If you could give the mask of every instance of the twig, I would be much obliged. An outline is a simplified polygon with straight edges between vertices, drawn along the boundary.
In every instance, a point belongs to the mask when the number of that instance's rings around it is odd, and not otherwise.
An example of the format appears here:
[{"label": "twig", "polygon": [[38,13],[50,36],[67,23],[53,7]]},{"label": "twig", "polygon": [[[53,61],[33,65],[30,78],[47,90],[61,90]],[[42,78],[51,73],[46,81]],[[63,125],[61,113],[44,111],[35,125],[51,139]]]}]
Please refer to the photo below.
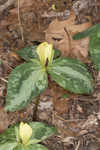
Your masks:
[{"label": "twig", "polygon": [[59,119],[68,123],[69,122],[76,122],[81,121],[85,121],[85,119],[74,119],[66,120],[61,117],[62,116],[57,115],[57,111],[56,113],[54,110],[53,115],[56,115]]},{"label": "twig", "polygon": [[68,37],[69,47],[69,52],[71,53],[72,48],[71,47],[71,40],[70,33],[68,32],[66,27],[64,27],[64,31],[65,31]]},{"label": "twig", "polygon": [[0,80],[4,81],[4,82],[8,83],[8,81],[1,77],[0,76]]},{"label": "twig", "polygon": [[78,150],[80,146],[80,141],[78,141],[78,143],[75,149],[76,150]]},{"label": "twig", "polygon": [[23,27],[22,27],[20,15],[20,0],[18,0],[18,18],[20,29],[22,39],[24,42],[24,40]]}]

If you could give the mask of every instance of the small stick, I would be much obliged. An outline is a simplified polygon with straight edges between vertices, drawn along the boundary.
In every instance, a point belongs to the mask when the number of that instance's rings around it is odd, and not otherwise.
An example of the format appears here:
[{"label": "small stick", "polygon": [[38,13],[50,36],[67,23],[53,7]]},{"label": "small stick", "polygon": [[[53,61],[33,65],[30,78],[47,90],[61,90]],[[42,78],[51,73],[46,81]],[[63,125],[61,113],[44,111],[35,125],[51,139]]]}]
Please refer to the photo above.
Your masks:
[{"label": "small stick", "polygon": [[22,27],[20,15],[20,0],[18,0],[18,18],[20,29],[22,39],[24,42],[24,40],[23,27]]},{"label": "small stick", "polygon": [[1,77],[0,80],[5,81],[3,82],[8,83],[8,81]]},{"label": "small stick", "polygon": [[78,141],[78,143],[75,149],[75,150],[79,150],[80,145],[80,141]]},{"label": "small stick", "polygon": [[66,27],[64,27],[64,30],[66,33],[68,37],[69,47],[70,54],[71,52],[71,48],[72,50],[71,45],[71,40],[70,33],[68,32]]}]

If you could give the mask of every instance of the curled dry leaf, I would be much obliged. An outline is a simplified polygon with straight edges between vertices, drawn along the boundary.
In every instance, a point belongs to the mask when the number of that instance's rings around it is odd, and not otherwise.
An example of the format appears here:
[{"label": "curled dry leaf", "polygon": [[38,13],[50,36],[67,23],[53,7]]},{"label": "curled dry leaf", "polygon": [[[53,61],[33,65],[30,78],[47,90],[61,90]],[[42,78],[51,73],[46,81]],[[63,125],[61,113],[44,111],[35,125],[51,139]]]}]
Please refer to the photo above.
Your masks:
[{"label": "curled dry leaf", "polygon": [[12,57],[19,61],[20,60],[21,60],[19,56],[14,52],[10,52],[9,55],[9,57]]},{"label": "curled dry leaf", "polygon": [[68,97],[67,99],[61,98],[59,99],[53,99],[53,102],[55,110],[58,114],[61,114],[68,113],[68,111],[69,107],[67,106],[69,106],[68,103]]},{"label": "curled dry leaf", "polygon": [[86,59],[88,55],[88,49],[89,37],[85,38],[81,40],[74,40],[73,41],[72,36],[75,34],[79,32],[81,32],[91,26],[91,22],[83,23],[85,24],[80,24],[76,25],[75,22],[75,16],[74,12],[72,12],[70,18],[68,20],[60,21],[57,19],[56,19],[53,21],[51,23],[48,28],[45,32],[45,37],[46,41],[50,42],[48,43],[53,43],[54,47],[60,50],[61,50],[63,56],[67,56],[73,58],[77,58],[81,60],[86,60]]}]

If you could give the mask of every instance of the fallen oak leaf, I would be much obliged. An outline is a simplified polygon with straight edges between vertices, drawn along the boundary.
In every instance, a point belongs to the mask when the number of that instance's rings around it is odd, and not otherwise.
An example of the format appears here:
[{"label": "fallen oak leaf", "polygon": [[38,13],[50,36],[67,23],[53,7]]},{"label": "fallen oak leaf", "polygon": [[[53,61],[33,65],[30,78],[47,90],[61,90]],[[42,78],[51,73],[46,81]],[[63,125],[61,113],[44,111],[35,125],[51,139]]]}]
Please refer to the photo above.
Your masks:
[{"label": "fallen oak leaf", "polygon": [[85,61],[87,60],[88,52],[89,37],[85,38],[81,40],[74,40],[72,39],[73,35],[77,34],[76,33],[84,31],[86,29],[92,25],[91,22],[89,22],[81,24],[76,25],[75,22],[75,17],[76,17],[74,13],[75,12],[72,12],[70,18],[68,20],[60,21],[57,19],[56,19],[50,23],[49,27],[48,28],[45,32],[45,38],[47,42],[52,43],[53,43],[54,47],[60,50],[61,50],[62,54],[62,56],[66,56],[68,57],[80,59],[80,60]]},{"label": "fallen oak leaf", "polygon": [[3,111],[3,107],[0,107],[0,133],[1,133],[8,128],[9,124],[8,116],[7,112],[5,112]]}]

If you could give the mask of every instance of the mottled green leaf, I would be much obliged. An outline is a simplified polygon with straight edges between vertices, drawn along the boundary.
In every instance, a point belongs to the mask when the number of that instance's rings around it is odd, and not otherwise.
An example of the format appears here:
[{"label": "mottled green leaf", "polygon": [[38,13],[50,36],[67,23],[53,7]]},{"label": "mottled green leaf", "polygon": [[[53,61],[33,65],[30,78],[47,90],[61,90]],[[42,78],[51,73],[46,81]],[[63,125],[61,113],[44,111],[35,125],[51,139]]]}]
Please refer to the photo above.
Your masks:
[{"label": "mottled green leaf", "polygon": [[21,144],[18,145],[18,146],[13,149],[16,150],[48,150],[46,147],[40,144],[36,144],[25,146],[24,146]]},{"label": "mottled green leaf", "polygon": [[46,147],[40,144],[32,144],[34,145],[30,145],[25,148],[25,150],[48,150]]},{"label": "mottled green leaf", "polygon": [[0,141],[0,150],[13,150],[15,146],[16,147],[17,146],[17,142],[7,141],[5,143],[1,143]]},{"label": "mottled green leaf", "polygon": [[71,59],[65,58],[61,58],[54,60],[53,64],[49,66],[48,67],[48,72],[51,76],[59,85],[65,89],[70,91],[74,93],[80,93],[78,94],[87,93],[92,93],[93,91],[92,77],[91,76],[88,72],[85,65],[83,63],[78,60]]},{"label": "mottled green leaf", "polygon": [[[17,50],[17,54],[22,58],[27,61],[31,60],[29,59],[37,58],[38,60],[38,56],[36,51],[37,47],[36,45],[34,46],[28,46],[19,50],[18,52]],[[58,58],[56,57],[60,56],[60,51],[54,48],[54,58]]]},{"label": "mottled green leaf", "polygon": [[86,37],[90,35],[98,30],[99,27],[100,29],[100,23],[99,23],[95,25],[94,25],[86,30],[82,32],[80,32],[73,36],[74,41],[75,40],[79,40]]},{"label": "mottled green leaf", "polygon": [[96,32],[97,32],[97,38],[100,38],[100,26]]},{"label": "mottled green leaf", "polygon": [[[56,133],[57,133],[57,129],[53,126],[48,126],[42,123],[38,122],[32,122],[28,124],[32,127],[32,136],[30,140],[30,141],[33,140],[33,143],[40,143],[38,142],[42,141]],[[37,141],[37,142],[34,141],[38,140]]]},{"label": "mottled green leaf", "polygon": [[12,127],[11,127],[7,129],[1,134],[0,135],[0,143],[3,143],[7,141],[11,141],[15,142],[16,140],[15,129],[13,125]]},{"label": "mottled green leaf", "polygon": [[[19,129],[19,124],[12,126],[5,131],[5,132],[0,135],[0,150],[47,150],[47,148],[39,144],[36,144],[42,141],[56,133],[57,133],[57,129],[53,126],[49,126],[44,124],[40,122],[30,122],[29,125],[31,126],[32,130],[32,135],[28,143],[27,142],[27,146],[20,143],[19,136],[17,140],[17,135],[15,135],[16,133],[19,134],[16,131],[16,129]],[[5,148],[7,147],[8,149]]]},{"label": "mottled green leaf", "polygon": [[38,58],[38,56],[36,52],[36,50],[37,46],[26,46],[28,47],[21,48],[21,49],[17,51],[17,54],[22,58],[27,61],[29,61],[29,60],[34,58]]},{"label": "mottled green leaf", "polygon": [[6,99],[6,103],[5,110],[8,111],[13,111],[20,110],[26,107],[27,103],[28,105],[32,99],[39,95],[47,88],[48,84],[47,76],[46,72],[45,72],[40,64],[40,62],[36,60],[32,61],[34,62],[30,62],[28,63],[22,64],[16,67],[11,73],[8,81],[7,94]]},{"label": "mottled green leaf", "polygon": [[99,32],[97,32],[93,33],[90,37],[89,50],[91,57],[92,62],[93,60],[94,67],[98,70],[100,70],[100,37],[97,36],[97,33]]},{"label": "mottled green leaf", "polygon": [[21,144],[19,144],[12,150],[26,150],[25,146]]}]

